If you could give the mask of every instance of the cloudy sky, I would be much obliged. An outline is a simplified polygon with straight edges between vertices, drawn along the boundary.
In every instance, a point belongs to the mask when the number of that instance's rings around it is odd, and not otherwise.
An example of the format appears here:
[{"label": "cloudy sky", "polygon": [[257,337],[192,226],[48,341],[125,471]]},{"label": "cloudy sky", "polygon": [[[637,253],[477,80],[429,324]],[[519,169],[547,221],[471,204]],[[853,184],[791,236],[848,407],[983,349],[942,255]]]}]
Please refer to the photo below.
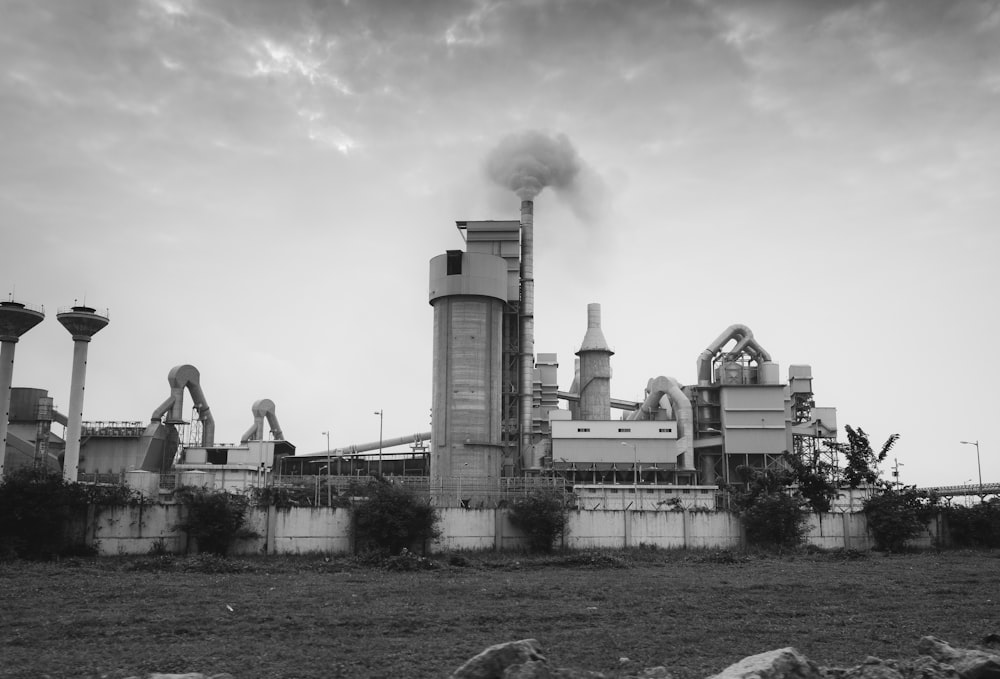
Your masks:
[{"label": "cloudy sky", "polygon": [[432,310],[427,303],[428,259],[462,245],[455,220],[518,218],[518,198],[486,179],[483,161],[503,136],[526,129],[566,134],[586,166],[583,187],[572,196],[545,190],[536,201],[536,351],[559,353],[561,387],[568,388],[590,301],[602,303],[605,335],[615,350],[613,396],[639,399],[647,379],[663,373],[692,384],[697,355],[730,324],[745,323],[780,365],[812,364],[817,405],[838,407],[840,423],[864,427],[878,442],[898,431],[902,481],[915,484],[961,483],[977,477],[975,449],[958,441],[980,439],[984,479],[1000,481],[1000,439],[989,430],[1000,406],[997,310],[1000,194],[1000,2],[975,0],[760,2],[562,0],[389,2],[139,0],[2,0],[0,12],[0,288],[21,302],[46,305],[48,318],[18,343],[13,385],[46,388],[66,412],[73,344],[54,312],[77,301],[110,311],[111,323],[90,345],[85,419],[144,420],[169,395],[166,374],[175,364],[195,364],[217,423],[217,441],[235,441],[252,422],[252,401],[271,398],[287,438],[301,451],[324,450],[327,428],[334,446],[377,440],[382,408],[387,438],[429,429]]}]

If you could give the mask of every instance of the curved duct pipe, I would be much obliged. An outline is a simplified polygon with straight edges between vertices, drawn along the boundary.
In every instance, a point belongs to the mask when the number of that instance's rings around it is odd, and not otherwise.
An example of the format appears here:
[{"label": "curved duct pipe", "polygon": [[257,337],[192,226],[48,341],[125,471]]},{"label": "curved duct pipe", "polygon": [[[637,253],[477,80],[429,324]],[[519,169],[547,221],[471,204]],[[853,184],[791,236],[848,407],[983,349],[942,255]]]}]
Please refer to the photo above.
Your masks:
[{"label": "curved duct pipe", "polygon": [[746,350],[757,361],[770,361],[772,357],[756,341],[750,328],[741,324],[734,324],[729,327],[706,348],[699,356],[696,363],[699,386],[708,386],[711,382],[711,375],[712,361],[726,343],[733,339],[737,340],[737,345],[728,355],[734,355]]},{"label": "curved duct pipe", "polygon": [[251,440],[264,440],[264,435],[263,424],[265,417],[274,440],[284,440],[282,432],[275,413],[275,404],[269,399],[261,399],[254,402],[251,408],[252,413],[254,417],[254,424],[245,432],[241,438],[241,443],[245,443]]},{"label": "curved duct pipe", "polygon": [[200,386],[200,372],[192,365],[180,365],[171,369],[168,374],[168,383],[171,389],[171,394],[152,414],[151,421],[157,422],[166,414],[168,424],[177,424],[185,422],[184,417],[183,392],[186,387],[197,409],[202,426],[202,446],[207,447],[214,445],[214,432],[215,424],[203,392]]},{"label": "curved duct pipe", "polygon": [[665,396],[672,409],[672,417],[678,424],[677,452],[684,455],[685,468],[692,468],[693,462],[693,409],[689,398],[685,395],[679,382],[673,377],[659,376],[648,381],[646,389],[647,397],[636,412],[629,417],[630,420],[645,420],[656,419],[657,411],[666,410],[661,408],[661,402]]}]

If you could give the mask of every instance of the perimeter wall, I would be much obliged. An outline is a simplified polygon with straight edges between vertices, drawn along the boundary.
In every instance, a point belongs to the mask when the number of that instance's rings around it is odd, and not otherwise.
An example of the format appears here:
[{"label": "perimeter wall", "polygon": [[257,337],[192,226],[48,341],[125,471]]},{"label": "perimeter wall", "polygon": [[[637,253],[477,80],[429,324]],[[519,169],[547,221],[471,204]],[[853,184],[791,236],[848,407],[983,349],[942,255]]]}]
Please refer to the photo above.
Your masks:
[{"label": "perimeter wall", "polygon": [[[617,549],[646,545],[661,548],[740,548],[744,542],[739,519],[730,512],[676,511],[582,510],[570,512],[569,529],[561,546],[570,549],[606,548]],[[277,509],[272,507],[250,509],[249,524],[258,537],[239,541],[233,551],[237,554],[296,554],[313,553],[352,554],[350,509],[328,507]],[[143,554],[158,551],[180,554],[197,551],[178,527],[185,510],[182,504],[166,504],[141,507],[92,508],[85,527],[85,543],[96,547],[100,555]],[[443,537],[427,546],[428,553],[467,550],[515,550],[527,547],[527,538],[510,523],[506,509],[477,509],[439,508]],[[867,550],[873,548],[863,513],[829,513],[811,515],[807,543],[821,548]],[[931,547],[940,540],[942,525],[935,519],[922,536],[911,543],[916,547]]]}]

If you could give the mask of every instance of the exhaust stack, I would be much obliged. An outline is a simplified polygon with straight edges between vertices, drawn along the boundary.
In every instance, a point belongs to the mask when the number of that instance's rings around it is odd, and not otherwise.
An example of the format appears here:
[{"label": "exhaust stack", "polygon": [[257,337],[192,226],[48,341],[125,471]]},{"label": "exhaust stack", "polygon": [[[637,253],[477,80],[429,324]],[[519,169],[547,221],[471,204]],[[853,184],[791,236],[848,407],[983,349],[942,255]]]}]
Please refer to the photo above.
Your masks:
[{"label": "exhaust stack", "polygon": [[521,286],[520,331],[521,372],[520,381],[520,415],[521,461],[525,468],[538,466],[532,451],[534,355],[534,326],[533,317],[534,295],[533,260],[533,200],[521,200]]},{"label": "exhaust stack", "polygon": [[77,482],[81,438],[82,420],[88,347],[92,337],[109,323],[109,316],[96,313],[95,309],[84,306],[74,306],[69,309],[61,310],[57,313],[57,319],[72,335],[74,346],[69,412],[63,469],[63,477],[67,482]]}]

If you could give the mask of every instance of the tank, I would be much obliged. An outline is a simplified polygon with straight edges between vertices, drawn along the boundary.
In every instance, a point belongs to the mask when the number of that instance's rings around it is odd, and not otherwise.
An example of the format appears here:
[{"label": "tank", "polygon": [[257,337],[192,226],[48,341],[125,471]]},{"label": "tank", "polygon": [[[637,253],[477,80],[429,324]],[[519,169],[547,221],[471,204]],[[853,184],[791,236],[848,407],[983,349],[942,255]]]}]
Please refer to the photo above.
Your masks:
[{"label": "tank", "polygon": [[780,383],[780,372],[778,363],[771,361],[765,361],[759,364],[759,383],[771,385]]},{"label": "tank", "polygon": [[430,303],[434,310],[433,333],[432,386],[431,481],[464,476],[498,477],[500,473],[501,451],[502,324],[507,292],[507,265],[502,258],[486,254],[455,251],[431,259],[430,267]]}]

